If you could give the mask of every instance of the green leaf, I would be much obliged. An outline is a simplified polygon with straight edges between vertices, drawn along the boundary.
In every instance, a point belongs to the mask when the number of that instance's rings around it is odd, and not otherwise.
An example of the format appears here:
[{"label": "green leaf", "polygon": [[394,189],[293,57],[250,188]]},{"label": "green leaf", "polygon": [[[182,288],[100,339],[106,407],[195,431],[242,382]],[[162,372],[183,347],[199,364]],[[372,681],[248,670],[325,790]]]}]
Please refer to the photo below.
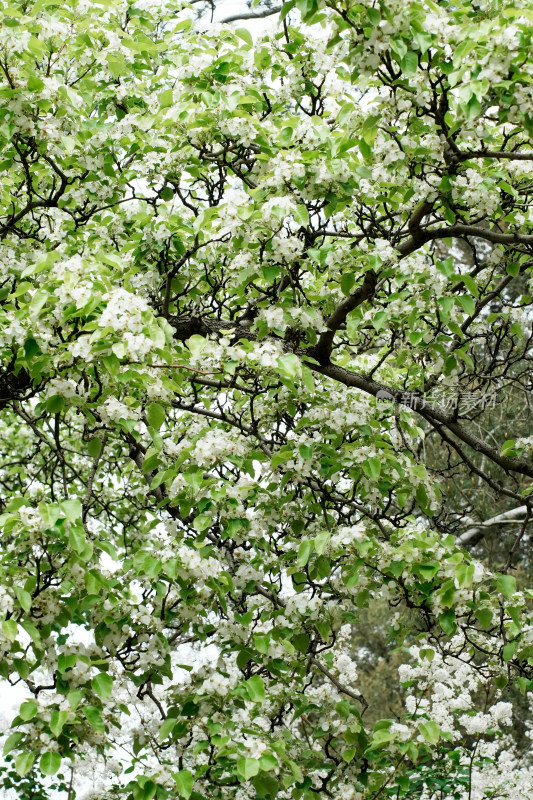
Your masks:
[{"label": "green leaf", "polygon": [[288,764],[294,777],[298,782],[302,782],[304,778],[303,779],[303,774],[301,769],[299,765],[291,759],[288,760]]},{"label": "green leaf", "polygon": [[4,757],[6,755],[16,748],[20,742],[24,739],[24,733],[20,732],[15,732],[9,735],[4,744],[3,753]]},{"label": "green leaf", "polygon": [[22,777],[28,773],[33,765],[35,758],[35,753],[29,752],[18,753],[15,764],[15,769],[18,775]]},{"label": "green leaf", "polygon": [[67,695],[67,699],[71,708],[74,710],[78,707],[83,697],[83,691],[79,689],[71,690]]},{"label": "green leaf", "polygon": [[163,406],[157,403],[150,403],[146,409],[146,414],[148,422],[150,426],[156,429],[160,429],[164,422],[166,418],[166,414],[165,410]]},{"label": "green leaf", "polygon": [[413,76],[416,72],[418,68],[418,57],[416,53],[412,51],[408,51],[401,60],[401,64],[400,64],[403,74],[409,77]]},{"label": "green leaf", "polygon": [[252,37],[250,33],[247,29],[243,28],[235,28],[235,34],[244,41],[251,47],[253,46],[253,41]]},{"label": "green leaf", "polygon": [[349,272],[342,275],[340,284],[341,290],[345,296],[349,296],[352,289],[355,283],[355,275],[353,272]]},{"label": "green leaf", "polygon": [[473,315],[475,311],[475,302],[473,298],[469,295],[463,295],[456,298],[456,299],[459,304],[469,316]]},{"label": "green leaf", "polygon": [[20,717],[25,721],[29,721],[36,715],[37,711],[37,703],[33,700],[28,700],[30,701],[23,702],[20,707],[19,712]]},{"label": "green leaf", "polygon": [[33,289],[33,284],[27,281],[23,281],[18,284],[14,290],[9,296],[12,300],[27,293],[31,289]]},{"label": "green leaf", "polygon": [[302,204],[297,205],[293,212],[294,219],[300,226],[305,227],[309,227],[309,215],[308,210],[306,206]]},{"label": "green leaf", "polygon": [[262,755],[260,759],[260,769],[264,771],[269,771],[276,770],[279,766],[279,762],[277,757],[272,753],[266,750]]},{"label": "green leaf", "polygon": [[293,353],[288,353],[278,358],[278,365],[282,373],[286,374],[289,378],[294,379],[297,377],[301,376],[302,370],[301,360]]},{"label": "green leaf", "polygon": [[104,700],[110,697],[113,686],[113,680],[111,676],[104,672],[101,672],[93,678],[91,682],[92,687],[96,694]]},{"label": "green leaf", "polygon": [[[170,87],[170,89],[165,90],[159,94],[158,99],[160,108],[165,108],[170,107],[173,103],[173,91]],[[160,193],[161,199],[166,199],[163,195],[164,190]],[[173,194],[172,191],[170,191],[171,197],[167,199],[172,199]]]},{"label": "green leaf", "polygon": [[456,630],[455,617],[455,613],[453,609],[449,609],[444,612],[438,616],[440,625],[442,629],[447,635],[451,636],[455,634]]},{"label": "green leaf", "polygon": [[44,87],[44,83],[39,77],[35,76],[29,76],[27,83],[28,90],[31,91],[40,92]]},{"label": "green leaf", "polygon": [[314,547],[315,551],[318,555],[322,555],[324,553],[331,538],[331,533],[328,531],[323,531],[315,537],[314,543]]},{"label": "green leaf", "polygon": [[20,604],[24,611],[29,612],[31,608],[32,598],[30,594],[22,588],[18,586],[15,586],[14,590],[17,598]]},{"label": "green leaf", "polygon": [[186,343],[188,347],[192,354],[196,357],[200,355],[206,347],[208,343],[206,338],[196,334],[195,334],[189,338]]},{"label": "green leaf", "polygon": [[293,636],[292,642],[297,651],[301,653],[307,653],[309,648],[310,640],[309,634],[304,633]]},{"label": "green leaf", "polygon": [[263,654],[267,654],[269,647],[269,642],[270,638],[268,634],[267,635],[255,634],[254,637],[254,645],[257,651]]},{"label": "green leaf", "polygon": [[237,759],[237,769],[239,774],[243,776],[246,781],[258,774],[260,767],[260,763],[258,759],[242,757]]},{"label": "green leaf", "polygon": [[32,623],[27,620],[22,619],[20,624],[24,628],[31,638],[34,643],[39,646],[41,638],[38,630]]},{"label": "green leaf", "polygon": [[388,312],[384,310],[377,311],[372,317],[372,324],[376,331],[380,330],[384,327],[387,322],[388,318]]},{"label": "green leaf", "polygon": [[466,107],[466,113],[468,121],[471,122],[475,120],[482,112],[482,106],[480,102],[474,94],[469,100]]},{"label": "green leaf", "polygon": [[460,563],[455,570],[456,578],[459,588],[471,587],[475,570],[475,565],[473,564]]},{"label": "green leaf", "polygon": [[126,67],[125,62],[121,59],[114,58],[108,55],[107,60],[108,67],[110,71],[115,78],[119,78],[122,74],[126,72]]},{"label": "green leaf", "polygon": [[513,658],[517,648],[517,643],[514,641],[506,644],[503,648],[502,654],[505,662],[509,662]]},{"label": "green leaf", "polygon": [[[272,776],[262,773],[252,778],[252,783],[259,798],[269,798],[269,800],[274,800],[278,793],[280,788],[278,780]],[[263,769],[262,762],[260,767]]]},{"label": "green leaf", "polygon": [[172,774],[176,782],[177,791],[179,795],[187,800],[191,795],[194,782],[194,778],[192,774],[189,770],[185,769]]},{"label": "green leaf", "polygon": [[290,12],[297,4],[298,0],[288,0],[288,2],[284,2],[282,8],[280,15],[279,21],[282,22]]},{"label": "green leaf", "polygon": [[357,751],[356,748],[350,748],[343,751],[342,756],[343,760],[347,763],[349,763],[353,760],[355,756]]},{"label": "green leaf", "polygon": [[510,599],[516,591],[516,580],[514,576],[508,575],[498,575],[496,579],[496,586],[497,590],[503,594],[505,598]]},{"label": "green leaf", "polygon": [[424,512],[429,516],[432,515],[428,506],[428,499],[427,492],[425,486],[421,482],[416,489],[415,494],[416,500],[419,505]]},{"label": "green leaf", "polygon": [[380,461],[376,458],[370,457],[363,462],[362,467],[365,474],[373,480],[377,480],[379,478],[381,469],[381,465]]},{"label": "green leaf", "polygon": [[393,740],[394,738],[394,732],[387,728],[382,728],[374,731],[372,737],[372,743],[380,745]]},{"label": "green leaf", "polygon": [[509,681],[507,676],[505,675],[498,675],[495,679],[495,684],[498,689],[503,689],[507,686]]},{"label": "green leaf", "polygon": [[514,440],[506,440],[502,446],[501,451],[501,455],[506,456],[507,456],[514,450],[516,443]]},{"label": "green leaf", "polygon": [[479,290],[477,285],[475,281],[471,276],[467,275],[463,275],[462,280],[464,284],[468,290],[474,297],[479,298]]},{"label": "green leaf", "polygon": [[168,737],[171,733],[177,723],[177,719],[172,717],[167,717],[162,724],[159,730],[159,738],[161,742]]},{"label": "green leaf", "polygon": [[380,24],[381,19],[381,15],[379,9],[375,8],[367,8],[367,15],[371,23],[374,27]]},{"label": "green leaf", "polygon": [[61,502],[60,506],[66,517],[70,522],[75,522],[81,518],[82,510],[82,506],[79,500],[75,499],[69,499]]},{"label": "green leaf", "polygon": [[435,650],[432,648],[422,648],[420,651],[420,657],[427,660],[431,663],[434,659],[435,655]]},{"label": "green leaf", "polygon": [[246,685],[247,689],[250,699],[254,702],[263,702],[265,699],[265,688],[263,680],[260,675],[254,675],[246,681]]},{"label": "green leaf", "polygon": [[50,752],[42,754],[39,765],[42,773],[50,776],[55,775],[59,770],[61,763],[61,755],[56,752]]},{"label": "green leaf", "polygon": [[208,515],[204,514],[200,514],[193,519],[193,525],[196,531],[201,532],[208,529],[213,523],[213,519]]},{"label": "green leaf", "polygon": [[101,717],[101,713],[99,709],[93,706],[90,705],[82,707],[83,713],[92,727],[99,733],[105,733],[105,727]]},{"label": "green leaf", "polygon": [[415,567],[416,571],[424,581],[431,581],[438,571],[439,565],[435,563],[426,563],[424,564],[420,564]]},{"label": "green leaf", "polygon": [[18,628],[17,624],[14,620],[11,619],[2,621],[2,630],[5,636],[8,640],[12,642],[16,640],[18,633]]},{"label": "green leaf", "polygon": [[117,375],[121,367],[120,361],[113,352],[112,354],[102,357],[101,362],[110,375]]},{"label": "green leaf", "polygon": [[492,610],[488,608],[479,608],[475,610],[475,615],[481,625],[484,629],[488,629],[492,626],[493,616]]},{"label": "green leaf", "polygon": [[58,413],[62,411],[65,405],[65,401],[63,396],[59,395],[55,395],[48,398],[46,402],[46,408],[49,413],[54,414]]},{"label": "green leaf", "polygon": [[170,201],[174,197],[174,193],[173,189],[169,186],[165,186],[160,190],[159,194],[162,200],[166,202]]},{"label": "green leaf", "polygon": [[75,527],[71,527],[69,531],[69,544],[72,550],[79,555],[80,555],[84,552],[86,545],[85,531],[80,525]]},{"label": "green leaf", "polygon": [[102,450],[102,440],[99,438],[92,438],[87,444],[87,450],[89,454],[92,458],[97,458],[100,454]]},{"label": "green leaf", "polygon": [[434,745],[438,744],[440,737],[440,728],[438,724],[432,721],[428,721],[426,722],[419,722],[419,728],[423,736],[429,743]]},{"label": "green leaf", "polygon": [[372,148],[370,144],[366,141],[367,140],[363,138],[359,140],[358,145],[360,151],[365,161],[370,161],[372,157]]},{"label": "green leaf", "polygon": [[314,393],[315,389],[315,384],[313,374],[311,370],[306,366],[302,364],[302,380],[304,385],[308,392]]},{"label": "green leaf", "polygon": [[54,736],[58,737],[61,733],[63,728],[69,717],[69,712],[64,710],[58,711],[56,708],[52,713],[50,728]]},{"label": "green leaf", "polygon": [[134,796],[134,800],[152,800],[156,794],[157,790],[157,784],[152,780],[147,780],[141,785],[140,785],[143,778],[140,778],[139,781],[137,791],[134,788],[133,792]]},{"label": "green leaf", "polygon": [[46,253],[39,256],[28,265],[21,273],[20,277],[24,278],[30,275],[36,275],[51,267],[61,255],[56,251],[49,251]]},{"label": "green leaf", "polygon": [[303,540],[300,544],[298,549],[296,563],[300,567],[305,566],[308,562],[314,547],[314,542],[311,540]]}]

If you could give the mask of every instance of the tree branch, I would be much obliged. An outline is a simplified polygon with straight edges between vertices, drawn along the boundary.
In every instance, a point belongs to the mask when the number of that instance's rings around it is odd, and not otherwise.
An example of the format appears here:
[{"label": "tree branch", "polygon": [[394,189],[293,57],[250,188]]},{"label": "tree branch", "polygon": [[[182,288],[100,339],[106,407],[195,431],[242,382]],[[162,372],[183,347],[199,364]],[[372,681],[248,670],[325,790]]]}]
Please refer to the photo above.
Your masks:
[{"label": "tree branch", "polygon": [[533,478],[533,465],[524,459],[504,456],[496,449],[480,439],[455,420],[454,415],[440,409],[412,391],[406,391],[386,386],[366,377],[332,364],[326,365],[315,364],[311,362],[305,362],[309,368],[348,386],[351,386],[375,397],[379,394],[385,399],[401,404],[418,412],[430,420],[444,425],[463,442],[478,452],[482,453],[506,471],[513,471]]},{"label": "tree branch", "polygon": [[487,529],[504,524],[513,524],[522,523],[527,518],[528,508],[525,504],[499,514],[487,520],[481,522],[470,527],[459,536],[456,541],[459,546],[463,546],[469,543],[476,543],[485,536]]},{"label": "tree branch", "polygon": [[463,238],[469,236],[480,238],[493,243],[511,245],[524,244],[529,246],[533,245],[533,235],[514,233],[505,233],[475,225],[456,224],[448,227],[435,229],[420,229],[416,235],[412,235],[397,246],[397,250],[403,257],[409,255],[427,242],[439,239],[454,238]]},{"label": "tree branch", "polygon": [[342,693],[361,703],[364,712],[368,707],[368,703],[360,692],[351,690],[340,682],[333,674],[333,673],[322,664],[312,655],[309,661],[320,670],[338,690]]},{"label": "tree branch", "polygon": [[259,12],[246,12],[229,16],[221,20],[221,24],[226,24],[242,20],[249,20],[260,19],[275,15],[281,11],[282,6],[277,6],[270,9],[265,9]]},{"label": "tree branch", "polygon": [[529,152],[494,151],[490,150],[481,150],[468,152],[464,152],[457,149],[454,151],[457,159],[461,161],[465,161],[474,158],[488,158],[503,159],[527,161],[533,160],[533,153]]},{"label": "tree branch", "polygon": [[[360,390],[375,397],[379,394],[383,399],[406,406],[419,413],[430,421],[446,426],[455,436],[474,450],[485,455],[504,470],[519,473],[533,478],[533,464],[522,458],[513,458],[503,455],[496,449],[477,437],[457,421],[454,414],[443,410],[431,403],[415,392],[398,389],[380,383],[366,376],[351,371],[331,363],[322,364],[304,360],[304,364],[312,370],[343,384]],[[169,318],[169,322],[176,328],[175,338],[185,340],[194,334],[205,335],[233,332],[236,338],[255,339],[256,335],[247,328],[231,322],[221,320],[201,318]],[[284,348],[289,352],[294,352],[301,357],[316,358],[313,349],[303,350],[283,341]]]},{"label": "tree branch", "polygon": [[313,351],[313,355],[321,364],[325,364],[329,363],[330,356],[332,349],[334,337],[336,332],[346,321],[348,314],[374,294],[377,283],[377,278],[376,274],[373,270],[369,270],[365,275],[362,285],[343,301],[338,306],[326,321],[326,326],[328,330],[322,333],[316,346]]}]

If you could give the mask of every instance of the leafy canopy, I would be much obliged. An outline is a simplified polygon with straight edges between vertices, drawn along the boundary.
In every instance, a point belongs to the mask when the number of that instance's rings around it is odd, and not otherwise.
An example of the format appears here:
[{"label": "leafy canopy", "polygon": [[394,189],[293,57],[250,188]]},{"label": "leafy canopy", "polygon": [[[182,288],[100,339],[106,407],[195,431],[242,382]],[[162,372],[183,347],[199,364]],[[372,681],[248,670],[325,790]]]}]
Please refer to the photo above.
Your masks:
[{"label": "leafy canopy", "polygon": [[[532,148],[533,118],[532,2],[502,3],[290,0],[267,34],[205,22],[186,3],[112,0],[1,2],[0,421],[2,530],[0,672],[5,685],[24,686],[24,699],[4,739],[8,789],[32,777],[42,787],[74,772],[69,797],[192,798],[368,800],[431,797],[527,797],[532,774],[509,738],[499,744],[520,695],[531,689],[533,648],[527,554],[533,442],[511,417],[506,432],[492,433],[490,409],[508,401],[525,406],[531,385]],[[405,702],[398,719],[365,697],[364,650],[351,642],[367,609],[387,604],[385,657],[401,652]],[[506,547],[501,563],[486,563],[472,544],[489,530],[475,514],[475,490],[447,493],[451,477],[459,486],[483,486],[506,519],[489,522]]]}]

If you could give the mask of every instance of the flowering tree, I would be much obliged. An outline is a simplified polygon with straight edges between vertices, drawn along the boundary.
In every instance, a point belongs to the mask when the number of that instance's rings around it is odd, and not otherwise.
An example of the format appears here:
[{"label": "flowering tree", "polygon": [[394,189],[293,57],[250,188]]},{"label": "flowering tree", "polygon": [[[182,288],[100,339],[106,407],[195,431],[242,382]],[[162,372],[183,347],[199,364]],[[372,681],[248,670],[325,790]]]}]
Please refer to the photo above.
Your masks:
[{"label": "flowering tree", "polygon": [[[2,0],[0,13],[1,261],[0,369],[2,526],[0,674],[5,685],[24,686],[24,699],[3,740],[10,786],[36,775],[74,796],[254,800],[531,797],[533,772],[509,733],[514,708],[520,707],[523,729],[533,680],[532,592],[526,586],[533,479],[533,440],[520,425],[531,387],[531,333],[533,69],[531,54],[533,2],[398,0],[295,0],[285,3],[271,32],[253,39],[247,28],[196,21],[195,4],[138,0]],[[352,645],[365,612],[386,604],[386,650],[403,653],[398,679],[405,687],[404,706],[395,716],[367,701],[360,669],[365,649]],[[500,539],[498,563],[482,558],[487,533]],[[488,518],[476,506],[477,489],[493,503]]]}]

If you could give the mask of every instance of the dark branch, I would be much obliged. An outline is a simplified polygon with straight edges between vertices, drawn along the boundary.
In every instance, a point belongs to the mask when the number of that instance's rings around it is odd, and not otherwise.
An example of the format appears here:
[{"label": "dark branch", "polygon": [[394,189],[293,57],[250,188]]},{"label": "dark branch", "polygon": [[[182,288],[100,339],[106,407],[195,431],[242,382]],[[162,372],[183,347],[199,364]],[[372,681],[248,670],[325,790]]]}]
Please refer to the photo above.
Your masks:
[{"label": "dark branch", "polygon": [[370,269],[365,275],[362,285],[341,303],[337,307],[333,313],[326,321],[326,326],[328,330],[322,333],[319,339],[318,343],[313,352],[314,357],[322,364],[326,364],[329,362],[335,334],[340,327],[345,324],[347,315],[366,300],[373,296],[377,283],[377,277],[374,271]]}]

